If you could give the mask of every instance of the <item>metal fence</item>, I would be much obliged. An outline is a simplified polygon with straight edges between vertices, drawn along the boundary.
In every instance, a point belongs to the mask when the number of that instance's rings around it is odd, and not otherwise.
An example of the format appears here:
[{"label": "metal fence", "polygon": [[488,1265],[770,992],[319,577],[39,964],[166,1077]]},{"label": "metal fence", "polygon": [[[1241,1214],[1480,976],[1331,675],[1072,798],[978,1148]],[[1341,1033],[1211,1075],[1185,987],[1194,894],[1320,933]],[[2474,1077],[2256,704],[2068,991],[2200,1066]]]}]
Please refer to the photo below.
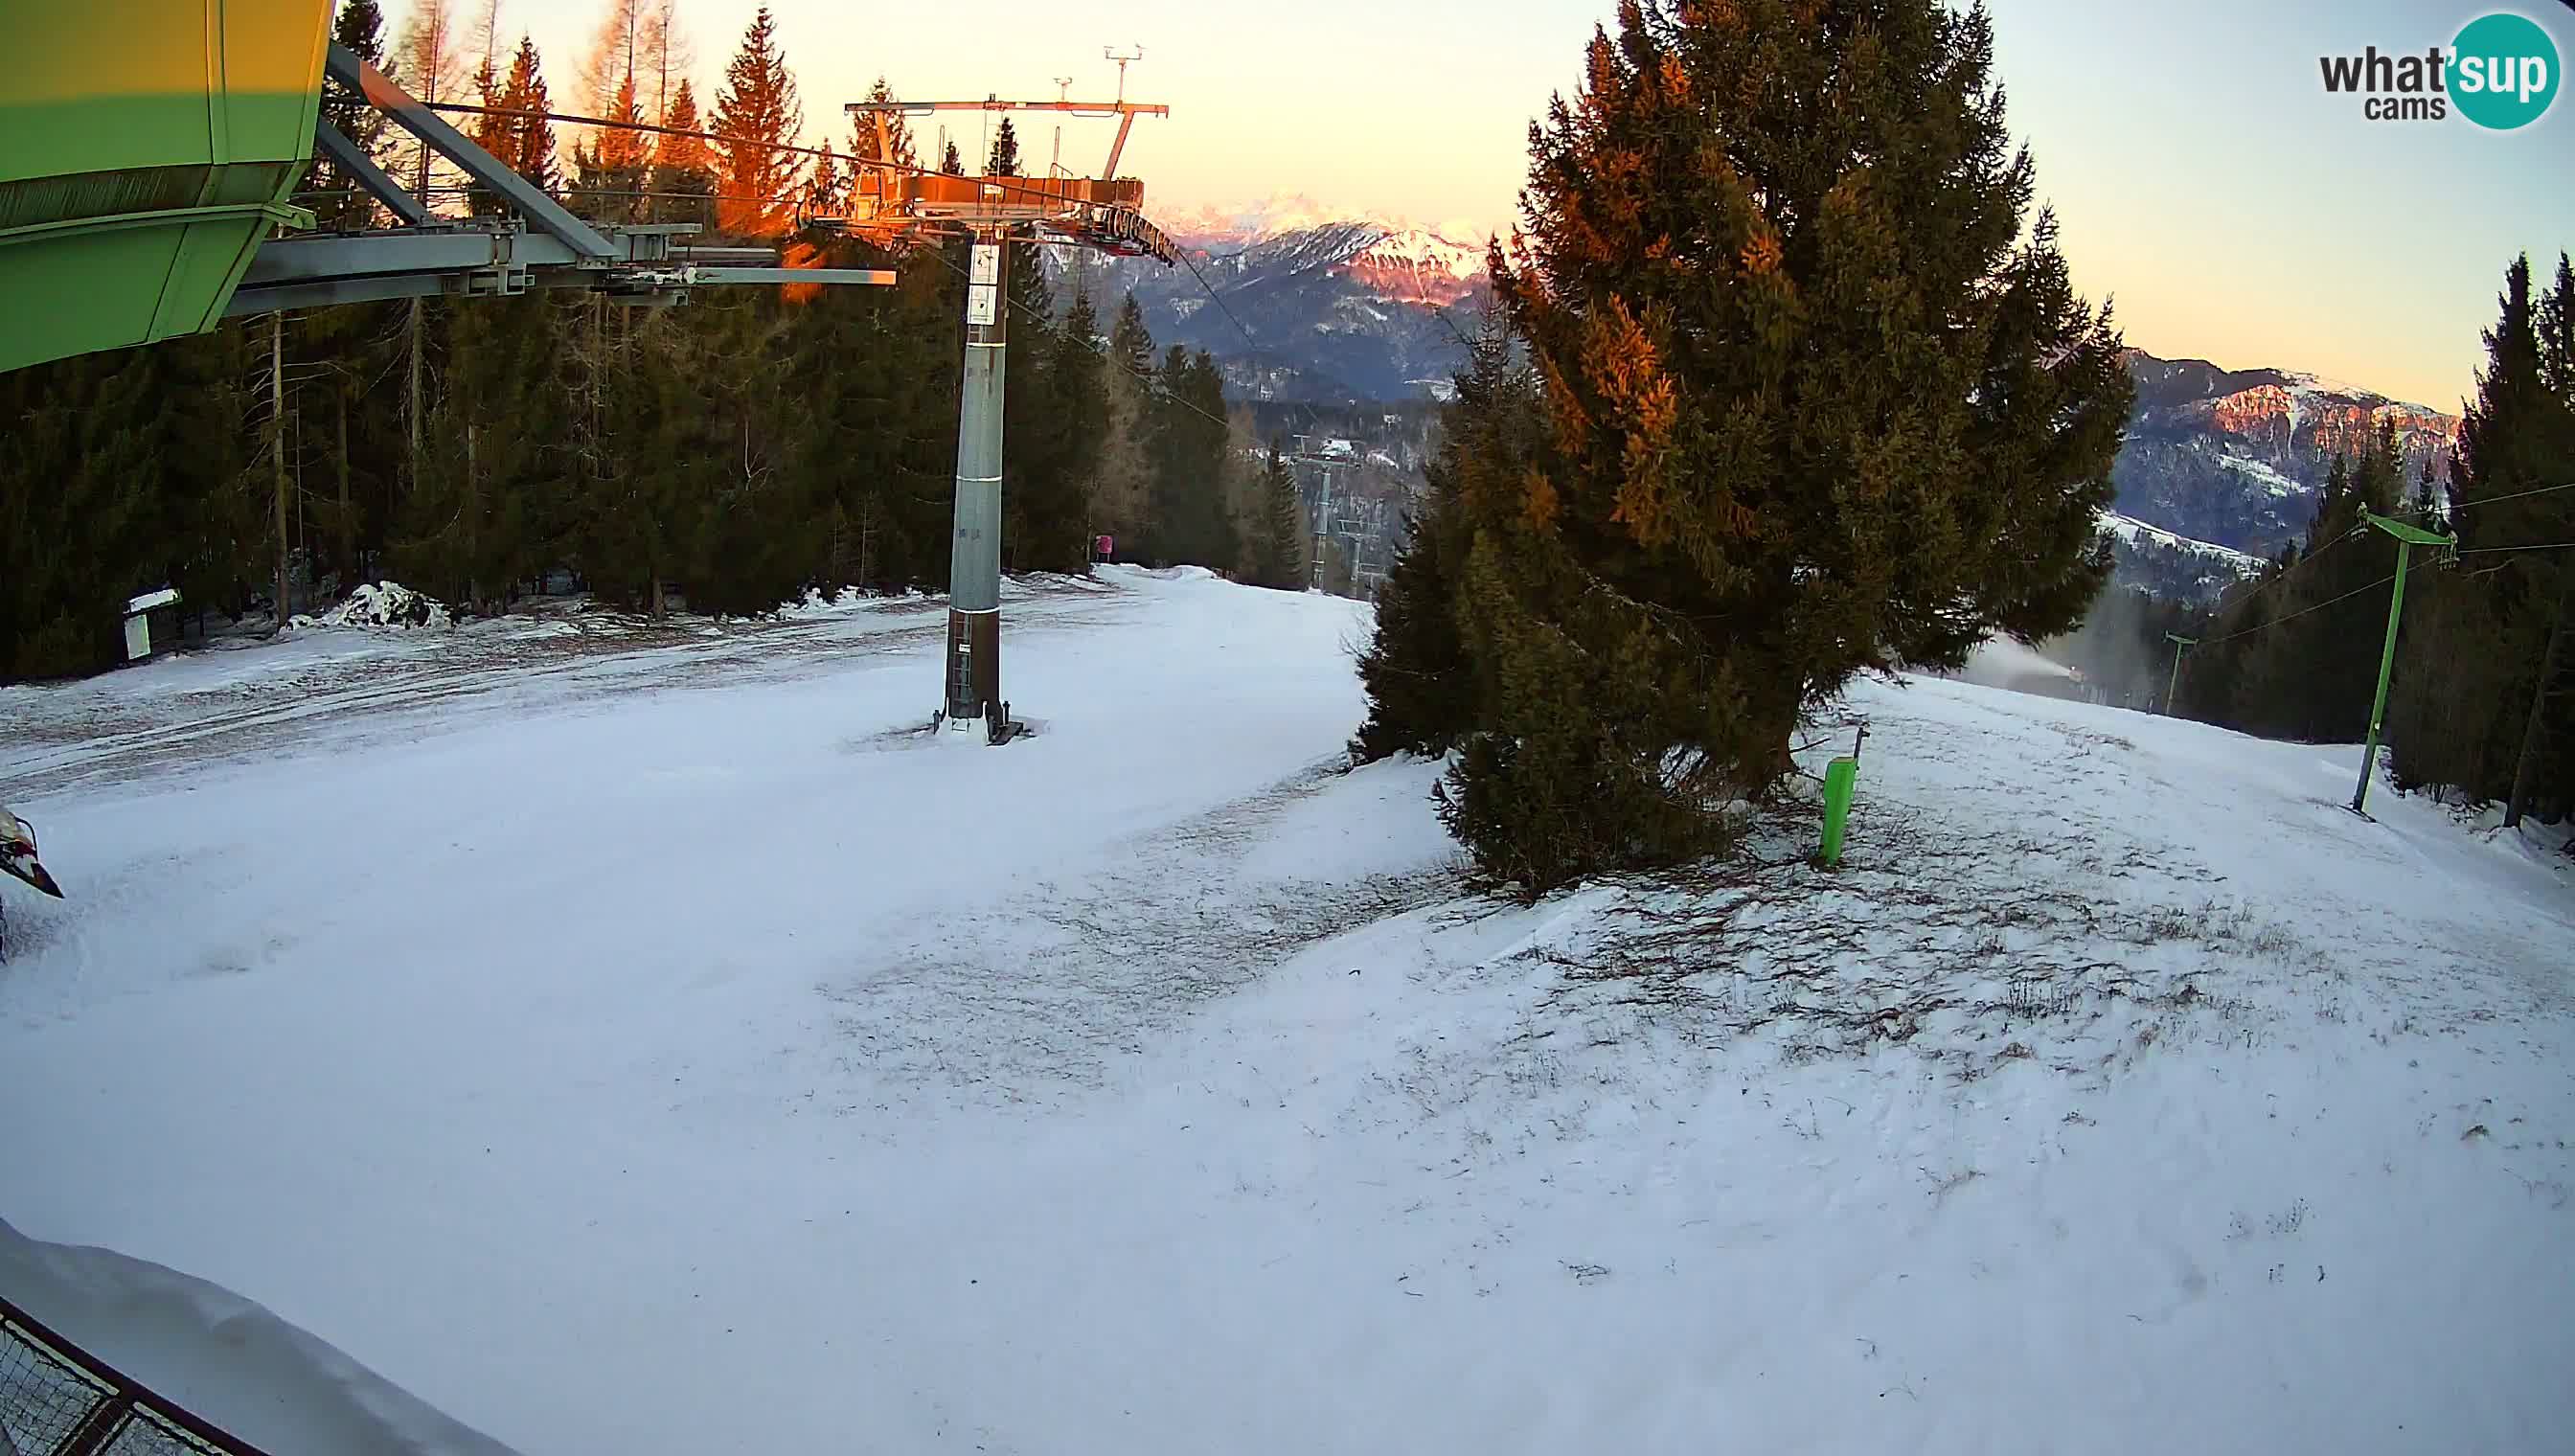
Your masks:
[{"label": "metal fence", "polygon": [[0,1298],[0,1456],[265,1456],[258,1448],[223,1433],[134,1382],[26,1314],[9,1301]]}]

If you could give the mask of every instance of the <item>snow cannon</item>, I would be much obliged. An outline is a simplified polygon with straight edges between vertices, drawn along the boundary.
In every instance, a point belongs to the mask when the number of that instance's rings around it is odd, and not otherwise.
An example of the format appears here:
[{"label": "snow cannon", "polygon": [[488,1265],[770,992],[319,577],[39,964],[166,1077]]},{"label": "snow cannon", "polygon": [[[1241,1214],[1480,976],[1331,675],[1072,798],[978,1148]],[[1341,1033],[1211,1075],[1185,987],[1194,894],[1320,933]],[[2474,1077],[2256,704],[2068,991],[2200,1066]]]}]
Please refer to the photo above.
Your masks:
[{"label": "snow cannon", "polygon": [[4,808],[0,808],[0,868],[54,898],[64,898],[60,887],[38,859],[38,850],[33,826]]},{"label": "snow cannon", "polygon": [[[39,860],[36,838],[32,826],[5,808],[0,808],[0,868],[42,892],[58,899],[64,897],[60,887]],[[6,957],[5,902],[0,902],[0,957]]]}]

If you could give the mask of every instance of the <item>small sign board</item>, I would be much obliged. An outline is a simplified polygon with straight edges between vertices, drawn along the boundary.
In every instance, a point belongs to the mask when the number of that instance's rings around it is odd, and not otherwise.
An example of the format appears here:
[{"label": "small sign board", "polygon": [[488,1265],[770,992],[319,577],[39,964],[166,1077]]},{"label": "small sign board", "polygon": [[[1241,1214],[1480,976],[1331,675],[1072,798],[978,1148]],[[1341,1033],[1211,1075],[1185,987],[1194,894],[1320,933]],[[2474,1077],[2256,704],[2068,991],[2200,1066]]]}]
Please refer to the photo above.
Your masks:
[{"label": "small sign board", "polygon": [[977,243],[973,246],[971,265],[971,283],[977,286],[994,286],[1000,282],[1001,248],[998,244]]},{"label": "small sign board", "polygon": [[970,287],[968,318],[970,324],[989,327],[997,324],[999,307],[999,290],[995,287],[981,284]]}]

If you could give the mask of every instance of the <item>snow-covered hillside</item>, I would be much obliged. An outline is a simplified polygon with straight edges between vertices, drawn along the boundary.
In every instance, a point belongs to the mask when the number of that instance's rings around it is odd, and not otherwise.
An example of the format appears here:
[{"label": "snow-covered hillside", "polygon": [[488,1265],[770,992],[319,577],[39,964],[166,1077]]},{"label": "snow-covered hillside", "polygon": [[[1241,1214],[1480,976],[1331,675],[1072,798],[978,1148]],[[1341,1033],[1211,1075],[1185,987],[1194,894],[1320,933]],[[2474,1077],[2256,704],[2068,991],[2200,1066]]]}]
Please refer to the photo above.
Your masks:
[{"label": "snow-covered hillside", "polygon": [[[1361,707],[1347,651],[1366,626],[1352,603],[1125,571],[1012,589],[1006,681],[1040,735],[1001,749],[899,735],[935,699],[943,612],[930,600],[817,607],[764,625],[654,624],[591,616],[423,633],[307,632],[277,646],[153,663],[80,686],[0,691],[0,799],[37,823],[66,902],[13,898],[0,992],[0,1217],[35,1239],[109,1247],[237,1290],[470,1426],[527,1451],[2524,1451],[2554,1448],[2575,1418],[2575,1084],[2568,1075],[2575,890],[2561,866],[2382,788],[2368,821],[2344,811],[2356,750],[2260,742],[2193,725],[1925,679],[1853,695],[1869,726],[1847,866],[1807,868],[1811,822],[1770,822],[1736,864],[1589,888],[1523,910],[1462,897],[1420,762],[1330,771]],[[68,1325],[87,1295],[0,1266],[11,1296]],[[1846,749],[1856,725],[1834,719],[1806,761]]]},{"label": "snow-covered hillside", "polygon": [[2215,544],[2184,537],[2121,514],[2102,513],[2099,532],[2112,541],[2117,583],[2149,589],[2159,596],[2213,606],[2226,590],[2261,573],[2265,565],[2262,559]]}]

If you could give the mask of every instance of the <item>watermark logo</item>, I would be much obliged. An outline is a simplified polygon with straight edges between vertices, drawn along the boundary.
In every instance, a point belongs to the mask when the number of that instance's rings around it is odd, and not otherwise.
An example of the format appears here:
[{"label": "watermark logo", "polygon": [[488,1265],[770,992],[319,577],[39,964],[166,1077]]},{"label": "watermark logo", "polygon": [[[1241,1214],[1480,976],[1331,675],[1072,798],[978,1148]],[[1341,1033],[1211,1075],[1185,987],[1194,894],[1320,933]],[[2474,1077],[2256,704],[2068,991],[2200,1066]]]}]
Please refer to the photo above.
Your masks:
[{"label": "watermark logo", "polygon": [[2534,123],[2549,111],[2560,88],[2562,68],[2556,43],[2545,28],[2522,15],[2499,11],[2470,21],[2446,47],[2434,45],[2417,52],[2382,52],[2373,44],[2357,55],[2320,55],[2319,66],[2326,93],[2360,97],[2364,117],[2371,121],[2444,121],[2453,113],[2482,128],[2508,132]]}]

